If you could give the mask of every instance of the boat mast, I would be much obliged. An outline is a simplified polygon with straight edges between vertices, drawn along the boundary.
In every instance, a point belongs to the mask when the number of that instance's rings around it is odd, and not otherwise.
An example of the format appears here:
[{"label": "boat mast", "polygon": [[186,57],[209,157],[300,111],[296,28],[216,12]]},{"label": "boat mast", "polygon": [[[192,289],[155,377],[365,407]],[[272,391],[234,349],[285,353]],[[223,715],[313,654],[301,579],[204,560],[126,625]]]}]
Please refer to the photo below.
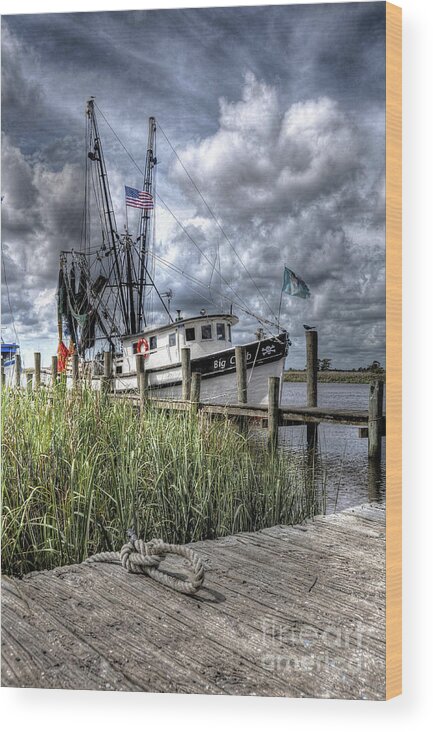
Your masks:
[{"label": "boat mast", "polygon": [[129,311],[130,333],[133,334],[137,333],[136,326],[136,320],[134,300],[134,288],[132,268],[132,257],[131,248],[132,242],[127,231],[125,234],[124,241],[126,252],[127,276],[127,280],[126,284],[129,302]]},{"label": "boat mast", "polygon": [[118,288],[119,290],[121,309],[125,333],[130,332],[130,326],[128,310],[125,297],[119,259],[118,248],[119,237],[117,231],[115,218],[108,181],[103,151],[94,109],[94,102],[91,98],[87,104],[87,114],[89,119],[91,130],[90,140],[93,141],[93,151],[88,152],[89,159],[97,163],[103,201],[103,211],[106,230],[111,242]]},{"label": "boat mast", "polygon": [[[150,232],[151,209],[143,209],[140,222],[139,238],[140,244],[140,270],[139,283],[138,306],[138,332],[146,325],[146,316],[144,304],[144,297],[147,278],[149,276],[147,264],[148,260],[148,240]],[[149,120],[147,152],[143,186],[143,190],[151,195],[153,201],[155,200],[154,193],[154,168],[157,162],[155,155],[156,131],[156,122],[154,117],[150,117]],[[150,284],[154,285],[152,279]]]}]

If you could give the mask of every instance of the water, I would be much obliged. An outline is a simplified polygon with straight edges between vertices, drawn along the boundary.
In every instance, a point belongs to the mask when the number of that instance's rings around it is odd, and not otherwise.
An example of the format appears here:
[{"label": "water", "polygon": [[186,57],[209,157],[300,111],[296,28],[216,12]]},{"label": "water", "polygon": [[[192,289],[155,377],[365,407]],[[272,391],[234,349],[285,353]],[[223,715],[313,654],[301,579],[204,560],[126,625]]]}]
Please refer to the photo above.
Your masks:
[{"label": "water", "polygon": [[[358,438],[358,428],[353,426],[326,424],[320,424],[318,431],[318,464],[319,468],[316,472],[316,483],[319,489],[325,485],[326,497],[326,512],[331,513],[372,500],[383,501],[385,494],[385,439],[382,440],[382,460],[380,466],[368,463],[368,439]],[[368,409],[369,384],[318,383],[318,406],[346,409]],[[280,428],[279,436],[280,443],[295,451],[300,457],[304,454],[306,445],[306,426]],[[285,382],[283,386],[283,404],[306,405],[306,384]]]}]

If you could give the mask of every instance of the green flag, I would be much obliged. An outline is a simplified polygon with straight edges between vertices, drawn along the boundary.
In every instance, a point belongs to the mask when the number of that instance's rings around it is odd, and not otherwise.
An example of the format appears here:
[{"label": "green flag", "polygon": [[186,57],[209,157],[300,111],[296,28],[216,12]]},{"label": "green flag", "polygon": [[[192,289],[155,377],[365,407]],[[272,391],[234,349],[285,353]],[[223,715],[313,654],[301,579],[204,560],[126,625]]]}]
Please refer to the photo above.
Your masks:
[{"label": "green flag", "polygon": [[285,266],[283,282],[282,291],[289,295],[296,296],[301,298],[306,299],[310,297],[310,292],[308,287],[306,283],[298,276],[291,270]]}]

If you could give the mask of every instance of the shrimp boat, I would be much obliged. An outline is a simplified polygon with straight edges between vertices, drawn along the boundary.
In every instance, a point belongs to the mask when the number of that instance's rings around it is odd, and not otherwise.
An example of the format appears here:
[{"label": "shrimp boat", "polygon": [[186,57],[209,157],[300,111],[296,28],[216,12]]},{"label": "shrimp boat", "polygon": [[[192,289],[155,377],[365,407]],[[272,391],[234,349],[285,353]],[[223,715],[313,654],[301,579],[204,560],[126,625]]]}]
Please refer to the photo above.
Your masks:
[{"label": "shrimp boat", "polygon": [[[227,281],[228,290],[222,296],[228,307],[216,307],[207,286],[158,255],[155,245],[156,155],[156,135],[158,126],[154,116],[149,119],[147,152],[141,191],[135,191],[139,218],[134,236],[126,224],[123,233],[118,232],[96,113],[96,103],[92,97],[86,105],[86,178],[82,238],[79,249],[61,251],[57,298],[58,314],[59,353],[69,381],[71,377],[69,354],[78,352],[80,369],[95,387],[100,389],[104,351],[111,351],[113,367],[112,387],[115,392],[132,392],[138,389],[138,356],[142,355],[151,395],[158,398],[181,399],[182,389],[181,349],[190,350],[191,371],[201,373],[201,401],[219,404],[236,403],[237,397],[234,333],[240,317],[234,311],[256,317],[259,327],[250,342],[244,343],[247,363],[248,404],[267,404],[268,376],[282,376],[290,342],[288,333],[280,328],[278,323],[253,315]],[[171,272],[187,279],[193,292],[201,294],[212,307],[203,308],[196,314],[177,309],[175,316],[171,311],[172,291],[162,292],[158,289],[156,271],[158,265],[167,266]],[[96,202],[97,214],[93,216],[90,195]],[[156,312],[161,317],[159,324],[154,323]],[[221,285],[226,282],[221,275]],[[208,262],[206,253],[200,250]]]}]

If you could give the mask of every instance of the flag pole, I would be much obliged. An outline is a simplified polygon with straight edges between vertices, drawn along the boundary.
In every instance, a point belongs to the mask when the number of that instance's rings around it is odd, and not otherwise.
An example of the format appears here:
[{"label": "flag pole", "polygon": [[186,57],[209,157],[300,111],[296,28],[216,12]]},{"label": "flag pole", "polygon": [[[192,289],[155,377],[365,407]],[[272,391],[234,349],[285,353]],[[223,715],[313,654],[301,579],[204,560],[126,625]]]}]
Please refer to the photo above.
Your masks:
[{"label": "flag pole", "polygon": [[283,276],[283,282],[281,288],[279,303],[278,314],[277,322],[279,331],[281,330],[280,326],[280,322],[282,303],[282,298],[284,283],[284,274]]}]

